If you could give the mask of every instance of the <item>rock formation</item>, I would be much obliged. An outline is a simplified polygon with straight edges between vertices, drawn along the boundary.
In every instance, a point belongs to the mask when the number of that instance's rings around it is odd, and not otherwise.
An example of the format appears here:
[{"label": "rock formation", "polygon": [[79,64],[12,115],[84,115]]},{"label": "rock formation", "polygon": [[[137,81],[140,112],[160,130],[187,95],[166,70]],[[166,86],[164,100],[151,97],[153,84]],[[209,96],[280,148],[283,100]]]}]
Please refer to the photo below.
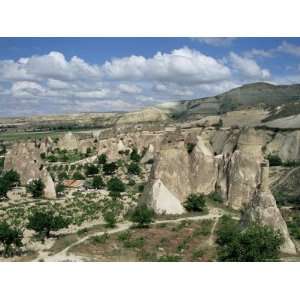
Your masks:
[{"label": "rock formation", "polygon": [[64,150],[73,150],[78,149],[79,143],[76,137],[70,132],[64,135],[64,136],[60,138],[57,145],[59,149]]},{"label": "rock formation", "polygon": [[20,179],[22,185],[26,185],[30,180],[35,179],[41,178],[45,185],[44,194],[45,192],[45,197],[51,199],[56,197],[55,187],[52,179],[47,170],[43,167],[43,163],[40,157],[40,152],[34,143],[17,143],[9,150],[5,157],[4,168],[6,170],[10,170],[12,169],[19,173]]},{"label": "rock formation", "polygon": [[288,254],[295,254],[296,250],[295,246],[291,239],[285,222],[276,204],[276,202],[269,188],[269,166],[268,161],[264,161],[261,165],[261,174],[260,183],[251,202],[248,205],[245,211],[244,218],[244,222],[257,222],[263,225],[267,225],[274,229],[279,231],[282,236],[284,241],[281,247],[281,251]]}]

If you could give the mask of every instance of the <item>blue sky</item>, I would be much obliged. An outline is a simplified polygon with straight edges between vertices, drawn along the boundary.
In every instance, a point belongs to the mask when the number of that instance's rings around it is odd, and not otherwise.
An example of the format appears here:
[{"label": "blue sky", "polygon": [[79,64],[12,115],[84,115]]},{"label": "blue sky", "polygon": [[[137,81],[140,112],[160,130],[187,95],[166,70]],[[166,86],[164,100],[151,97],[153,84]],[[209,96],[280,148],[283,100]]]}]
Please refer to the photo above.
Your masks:
[{"label": "blue sky", "polygon": [[190,99],[217,94],[246,83],[263,81],[280,84],[300,83],[300,38],[0,38],[0,94],[1,116],[26,115],[91,111],[133,110],[171,100]]}]

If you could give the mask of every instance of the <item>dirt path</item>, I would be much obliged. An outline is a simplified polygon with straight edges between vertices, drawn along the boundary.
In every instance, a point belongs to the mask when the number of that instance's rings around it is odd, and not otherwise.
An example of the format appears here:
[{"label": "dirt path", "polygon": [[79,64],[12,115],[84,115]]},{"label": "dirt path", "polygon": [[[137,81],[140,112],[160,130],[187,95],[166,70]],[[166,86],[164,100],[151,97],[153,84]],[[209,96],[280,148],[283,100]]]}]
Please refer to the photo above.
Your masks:
[{"label": "dirt path", "polygon": [[294,168],[291,170],[280,179],[271,186],[272,189],[274,189],[281,184],[285,182],[286,179],[296,171],[300,169],[300,165],[299,167]]},{"label": "dirt path", "polygon": [[[68,255],[68,251],[75,246],[80,244],[91,238],[91,237],[100,236],[106,233],[108,234],[112,234],[128,230],[133,225],[132,221],[118,224],[117,228],[112,229],[105,231],[98,232],[88,235],[73,243],[59,252],[51,256],[48,256],[48,252],[44,252],[40,253],[38,257],[33,261],[39,261],[41,260],[49,262],[70,261],[82,261],[81,258],[73,255]],[[224,213],[223,209],[215,208],[210,208],[208,214],[206,215],[188,217],[184,217],[176,219],[162,220],[157,220],[152,224],[174,223],[178,223],[185,220],[201,220],[214,219],[216,220],[214,224],[212,229],[211,236],[212,236],[218,220]],[[212,242],[213,244],[213,239]]]},{"label": "dirt path", "polygon": [[219,218],[216,218],[214,223],[211,229],[210,235],[208,241],[208,246],[213,246],[214,242],[214,233],[219,220]]}]

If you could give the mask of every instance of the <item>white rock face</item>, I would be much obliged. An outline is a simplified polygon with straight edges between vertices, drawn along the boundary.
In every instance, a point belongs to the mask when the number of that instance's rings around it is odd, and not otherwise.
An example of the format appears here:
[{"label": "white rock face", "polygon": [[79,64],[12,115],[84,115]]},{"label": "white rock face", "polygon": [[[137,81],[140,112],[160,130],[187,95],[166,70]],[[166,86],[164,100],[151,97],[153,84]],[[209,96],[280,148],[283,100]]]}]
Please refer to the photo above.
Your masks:
[{"label": "white rock face", "polygon": [[143,164],[149,162],[149,161],[154,159],[154,146],[151,144],[150,144],[146,152],[142,158],[141,160],[141,164],[142,162]]},{"label": "white rock face", "polygon": [[269,188],[268,180],[269,174],[269,167],[267,161],[263,165],[261,173],[261,182],[252,200],[249,204],[246,210],[245,217],[248,221],[259,222],[260,224],[269,226],[275,230],[278,230],[282,235],[284,242],[281,247],[281,252],[289,254],[296,254],[296,248],[293,242],[290,237],[287,226],[276,204],[276,202]]},{"label": "white rock face", "polygon": [[168,190],[160,179],[156,179],[158,180],[155,180],[152,186],[152,191],[151,206],[157,214],[183,214],[185,211],[180,201]]},{"label": "white rock face", "polygon": [[10,170],[12,169],[19,173],[20,177],[21,184],[25,185],[31,180],[41,178],[45,185],[44,193],[46,198],[53,199],[51,198],[56,198],[55,186],[53,181],[47,170],[43,167],[43,163],[40,157],[40,152],[38,148],[32,143],[16,143],[8,152],[5,157],[4,168],[6,170]]},{"label": "white rock face", "polygon": [[69,150],[67,151],[78,149],[79,143],[76,137],[70,132],[67,132],[63,137],[59,139],[58,144],[58,148],[62,149],[63,150]]},{"label": "white rock face", "polygon": [[80,153],[86,154],[88,149],[92,149],[96,144],[95,145],[92,139],[85,139],[87,140],[83,140],[79,141],[78,145],[78,149]]}]

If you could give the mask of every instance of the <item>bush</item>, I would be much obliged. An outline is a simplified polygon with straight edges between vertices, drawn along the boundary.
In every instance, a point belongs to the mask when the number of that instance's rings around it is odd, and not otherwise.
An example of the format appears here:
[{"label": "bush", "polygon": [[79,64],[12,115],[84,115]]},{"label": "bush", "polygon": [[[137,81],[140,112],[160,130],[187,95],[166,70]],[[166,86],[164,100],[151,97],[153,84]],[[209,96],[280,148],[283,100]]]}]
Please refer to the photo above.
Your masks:
[{"label": "bush", "polygon": [[184,203],[184,207],[185,207],[187,211],[194,212],[202,212],[206,206],[205,196],[200,194],[190,194],[187,199],[188,200]]},{"label": "bush", "polygon": [[129,174],[140,175],[141,171],[141,170],[140,166],[136,163],[132,162],[128,167],[128,172]]},{"label": "bush", "polygon": [[56,189],[56,193],[59,195],[63,195],[65,188],[65,187],[62,183],[58,183],[55,188]]},{"label": "bush", "polygon": [[137,226],[142,228],[146,227],[153,221],[154,215],[154,211],[150,208],[148,208],[146,204],[142,204],[138,206],[137,206],[131,215],[130,218],[131,221],[137,224]]},{"label": "bush", "polygon": [[32,215],[29,216],[27,228],[33,230],[37,233],[38,233],[39,237],[43,240],[50,237],[50,232],[59,230],[63,228],[67,228],[70,224],[69,221],[60,215],[55,215],[53,211],[34,211]]},{"label": "bush", "polygon": [[196,145],[197,144],[191,143],[187,143],[186,146],[187,152],[190,154],[193,150]]},{"label": "bush", "polygon": [[118,168],[117,164],[114,162],[110,162],[112,163],[105,163],[103,166],[103,171],[105,175],[111,175],[115,173],[115,172]]},{"label": "bush", "polygon": [[98,163],[102,165],[106,164],[107,160],[107,155],[103,153],[103,155],[102,153],[99,157],[98,155]]},{"label": "bush", "polygon": [[77,171],[72,175],[72,178],[75,180],[84,180],[85,178],[85,177],[81,172]]},{"label": "bush", "polygon": [[54,155],[49,155],[47,158],[48,161],[51,162],[57,162],[58,160],[56,156]]},{"label": "bush", "polygon": [[61,181],[62,181],[69,178],[68,174],[64,171],[64,172],[59,173],[58,176],[58,180]]},{"label": "bush", "polygon": [[101,189],[105,187],[105,184],[101,176],[95,176],[93,179],[92,183],[92,187],[95,189]]},{"label": "bush", "polygon": [[40,154],[41,159],[43,159],[43,161],[46,157],[46,153],[44,152]]},{"label": "bush", "polygon": [[277,155],[269,154],[267,157],[267,158],[269,161],[269,165],[272,166],[280,166],[282,165],[282,161],[280,157]]},{"label": "bush", "polygon": [[19,185],[20,183],[20,177],[18,173],[13,170],[9,170],[11,171],[7,171],[1,178],[0,176],[0,198],[2,197],[6,197],[7,192],[15,186]]},{"label": "bush", "polygon": [[108,190],[112,192],[116,192],[120,193],[125,191],[125,184],[119,179],[115,177],[113,178],[112,178],[107,182],[107,186]]},{"label": "bush", "polygon": [[19,229],[14,228],[10,226],[5,222],[1,222],[3,223],[0,223],[0,242],[2,245],[4,249],[3,254],[3,256],[12,256],[16,250],[20,248],[22,246],[22,242],[23,234]]},{"label": "bush", "polygon": [[43,196],[45,185],[42,181],[41,179],[35,179],[37,180],[33,180],[26,186],[27,192],[31,193],[33,198],[39,198]]},{"label": "bush", "polygon": [[110,228],[114,228],[116,226],[117,220],[115,212],[112,210],[108,210],[104,212],[103,216],[106,223],[106,226]]},{"label": "bush", "polygon": [[280,233],[273,230],[269,227],[256,224],[252,224],[242,231],[241,227],[236,222],[227,216],[221,219],[219,227],[217,231],[218,259],[220,261],[259,262],[279,259],[279,254],[280,246],[283,241]]},{"label": "bush", "polygon": [[131,153],[130,155],[130,159],[135,162],[139,162],[141,160],[141,156],[138,154],[138,150],[135,148],[134,148]]},{"label": "bush", "polygon": [[207,197],[213,201],[218,203],[222,203],[223,201],[221,194],[217,192],[213,192],[211,193],[207,196]]},{"label": "bush", "polygon": [[93,164],[88,164],[87,166],[86,164],[85,171],[86,176],[94,175],[98,174],[99,170],[97,166]]}]

